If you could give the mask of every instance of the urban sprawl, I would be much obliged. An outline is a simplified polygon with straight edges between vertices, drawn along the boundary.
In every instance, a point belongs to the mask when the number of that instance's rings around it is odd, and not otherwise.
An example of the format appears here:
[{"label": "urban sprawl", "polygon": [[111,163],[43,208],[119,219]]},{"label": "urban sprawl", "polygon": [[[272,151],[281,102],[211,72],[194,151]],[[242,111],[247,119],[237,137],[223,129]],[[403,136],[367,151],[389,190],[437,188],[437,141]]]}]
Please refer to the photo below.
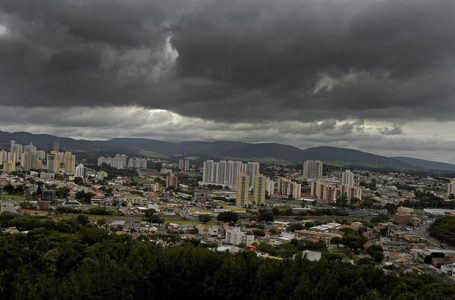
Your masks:
[{"label": "urban sprawl", "polygon": [[[2,214],[13,214],[35,217],[50,217],[61,223],[84,215],[94,225],[107,230],[113,235],[129,235],[133,237],[145,237],[165,247],[171,247],[189,241],[196,241],[216,251],[227,251],[233,253],[248,251],[266,259],[291,259],[298,254],[314,262],[329,254],[349,263],[357,263],[361,260],[370,260],[388,272],[430,273],[453,284],[455,277],[455,251],[453,240],[437,239],[432,228],[437,220],[455,215],[454,206],[455,180],[441,176],[434,176],[387,170],[383,171],[330,166],[316,160],[307,160],[298,165],[265,164],[254,161],[226,160],[203,160],[198,157],[185,157],[169,159],[148,157],[144,155],[108,154],[90,156],[67,149],[62,149],[57,141],[47,150],[41,150],[32,144],[24,145],[11,141],[9,149],[0,150],[0,209]],[[1,234],[27,234],[27,230],[16,226],[5,226],[1,223]]]}]

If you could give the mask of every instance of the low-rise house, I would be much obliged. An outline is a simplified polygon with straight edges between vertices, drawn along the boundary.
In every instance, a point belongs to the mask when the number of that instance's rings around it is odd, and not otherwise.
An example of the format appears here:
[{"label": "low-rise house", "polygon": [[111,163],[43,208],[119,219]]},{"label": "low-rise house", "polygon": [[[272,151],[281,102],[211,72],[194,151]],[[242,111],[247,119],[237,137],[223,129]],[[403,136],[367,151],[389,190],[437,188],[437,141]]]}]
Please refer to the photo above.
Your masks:
[{"label": "low-rise house", "polygon": [[239,227],[234,227],[234,228],[226,230],[226,234],[225,241],[226,243],[235,245],[237,246],[243,243],[247,246],[251,246],[254,242],[254,235],[249,235],[241,231]]}]

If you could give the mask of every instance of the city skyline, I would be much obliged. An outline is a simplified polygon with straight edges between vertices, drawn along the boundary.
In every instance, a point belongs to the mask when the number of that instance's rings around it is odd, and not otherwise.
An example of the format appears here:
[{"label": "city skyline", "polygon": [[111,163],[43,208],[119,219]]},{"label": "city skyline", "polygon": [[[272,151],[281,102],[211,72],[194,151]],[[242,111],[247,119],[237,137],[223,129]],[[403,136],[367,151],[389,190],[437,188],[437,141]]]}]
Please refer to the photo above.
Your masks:
[{"label": "city skyline", "polygon": [[[0,130],[11,132],[24,131],[90,139],[104,139],[128,136],[172,140],[226,140],[257,142],[277,142],[304,148],[319,146],[347,147],[389,156],[407,156],[455,163],[453,128],[455,53],[454,17],[455,2],[446,0],[426,1],[348,0],[266,1],[249,0],[224,3],[213,1],[156,1],[124,1],[111,5],[110,1],[56,1],[48,0],[23,6],[19,1],[1,1],[0,10]],[[107,12],[101,17],[97,11]]]}]

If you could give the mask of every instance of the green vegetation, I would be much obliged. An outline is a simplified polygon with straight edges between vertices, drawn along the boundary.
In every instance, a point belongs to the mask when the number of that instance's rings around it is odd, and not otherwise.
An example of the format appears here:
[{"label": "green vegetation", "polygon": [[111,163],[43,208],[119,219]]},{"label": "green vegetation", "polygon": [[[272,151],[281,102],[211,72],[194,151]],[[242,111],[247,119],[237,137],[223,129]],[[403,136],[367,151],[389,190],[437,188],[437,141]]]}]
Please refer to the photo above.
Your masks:
[{"label": "green vegetation", "polygon": [[82,202],[89,203],[90,203],[91,199],[94,195],[93,193],[89,192],[85,193],[84,191],[80,191],[76,193],[75,198],[82,201]]},{"label": "green vegetation", "polygon": [[381,246],[377,245],[372,245],[366,250],[367,254],[371,256],[376,262],[382,262],[382,261],[384,258],[383,249]]},{"label": "green vegetation", "polygon": [[[299,257],[278,261],[259,258],[248,252],[235,255],[214,252],[188,243],[178,247],[162,248],[145,239],[133,239],[124,236],[118,237],[90,224],[82,225],[87,220],[65,220],[57,223],[48,218],[26,217],[9,214],[0,214],[0,228],[15,226],[21,230],[30,230],[28,234],[10,235],[0,235],[0,299],[223,299],[367,299],[371,300],[388,299],[455,299],[455,287],[439,282],[429,276],[406,274],[398,276],[387,274],[370,263],[355,265],[343,263],[334,255],[314,263]],[[270,250],[287,257],[306,246],[292,243]]]},{"label": "green vegetation", "polygon": [[228,222],[233,223],[237,222],[239,218],[237,214],[238,213],[230,212],[222,212],[217,216],[217,220],[223,222]]},{"label": "green vegetation", "polygon": [[184,159],[189,160],[196,161],[194,160],[199,160],[202,158],[199,156],[185,156]]},{"label": "green vegetation", "polygon": [[133,169],[119,169],[113,168],[108,165],[104,163],[99,167],[95,166],[93,168],[99,171],[101,170],[107,172],[108,176],[109,177],[106,178],[111,179],[115,178],[119,176],[127,177],[131,177],[138,176],[137,170]]},{"label": "green vegetation", "polygon": [[133,183],[133,184],[138,185],[145,185],[154,183],[155,182],[149,179],[137,176],[133,176],[131,179]]},{"label": "green vegetation", "polygon": [[28,200],[26,195],[22,194],[9,194],[5,195],[0,195],[0,200],[18,201],[24,201]]},{"label": "green vegetation", "polygon": [[140,154],[148,158],[152,158],[163,159],[168,157],[167,155],[161,154],[161,153],[149,150],[144,150],[140,152]]},{"label": "green vegetation", "polygon": [[163,223],[163,220],[157,215],[155,210],[153,209],[149,209],[145,211],[145,214],[144,219],[149,222],[152,223]]},{"label": "green vegetation", "polygon": [[82,210],[74,207],[64,206],[60,206],[56,208],[56,213],[63,214],[77,213],[78,214],[84,214],[105,215],[121,215],[122,213],[116,210],[113,210],[107,209],[103,207],[92,207],[86,210]]},{"label": "green vegetation", "polygon": [[199,221],[205,224],[209,222],[212,218],[211,215],[206,214],[202,214],[198,216]]},{"label": "green vegetation", "polygon": [[225,156],[227,157],[223,157],[223,159],[228,160],[232,160],[251,161],[255,161],[264,164],[282,165],[286,166],[287,165],[293,164],[290,161],[282,159],[271,157],[239,157]]},{"label": "green vegetation", "polygon": [[403,206],[417,208],[440,208],[455,209],[455,200],[446,201],[430,192],[425,191],[415,190],[414,192],[415,196],[415,200],[411,201],[407,200],[402,203]]},{"label": "green vegetation", "polygon": [[455,217],[453,216],[447,216],[440,218],[433,222],[429,228],[429,231],[430,235],[445,243],[446,243],[452,246],[455,246]]},{"label": "green vegetation", "polygon": [[258,213],[258,221],[269,222],[273,222],[274,220],[274,215],[273,211],[269,209],[261,208]]}]

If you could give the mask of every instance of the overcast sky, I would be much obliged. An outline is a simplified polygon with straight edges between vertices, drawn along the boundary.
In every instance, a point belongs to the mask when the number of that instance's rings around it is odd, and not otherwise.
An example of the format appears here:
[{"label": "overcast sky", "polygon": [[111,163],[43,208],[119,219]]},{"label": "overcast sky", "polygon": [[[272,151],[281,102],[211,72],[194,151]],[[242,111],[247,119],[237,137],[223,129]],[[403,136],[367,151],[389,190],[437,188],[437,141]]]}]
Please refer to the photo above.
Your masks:
[{"label": "overcast sky", "polygon": [[55,134],[79,138],[104,139],[115,137],[145,137],[168,140],[235,140],[253,142],[280,142],[303,148],[322,145],[346,147],[387,155],[403,155],[455,163],[455,0],[176,0],[0,0],[0,130]]}]

